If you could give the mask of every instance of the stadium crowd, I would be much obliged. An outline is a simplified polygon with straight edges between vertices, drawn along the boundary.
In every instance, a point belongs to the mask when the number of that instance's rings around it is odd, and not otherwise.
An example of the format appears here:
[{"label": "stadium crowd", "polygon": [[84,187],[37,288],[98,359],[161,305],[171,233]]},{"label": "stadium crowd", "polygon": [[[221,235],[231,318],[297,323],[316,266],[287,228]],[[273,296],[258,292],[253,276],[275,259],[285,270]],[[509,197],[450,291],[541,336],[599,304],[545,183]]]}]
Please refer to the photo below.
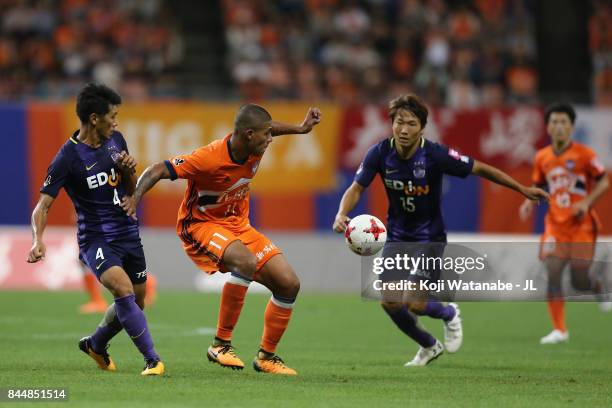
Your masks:
[{"label": "stadium crowd", "polygon": [[488,0],[460,1],[428,0],[338,0],[274,1],[224,0],[230,67],[243,95],[251,98],[326,99],[342,102],[365,101],[384,101],[409,87],[433,104],[446,104],[452,107],[494,106],[504,103],[537,103],[536,51],[532,2],[527,0]]},{"label": "stadium crowd", "polygon": [[182,60],[182,41],[168,7],[160,0],[100,0],[96,1],[78,0],[3,0],[0,4],[0,97],[8,99],[26,96],[39,97],[72,97],[84,83],[91,80],[103,82],[113,87],[121,85],[122,93],[132,99],[150,96],[159,96],[172,91],[176,81],[173,73]]},{"label": "stadium crowd", "polygon": [[595,0],[593,10],[589,23],[589,36],[593,67],[593,95],[594,103],[602,105],[612,105],[612,2],[604,0]]},{"label": "stadium crowd", "polygon": [[[460,108],[520,103],[538,103],[537,55],[534,24],[534,0],[220,0],[223,4],[229,67],[240,97],[248,99],[280,99],[325,100],[344,103],[357,102],[383,102],[402,92],[415,91],[430,103]],[[94,80],[117,87],[127,99],[180,95],[180,68],[185,59],[185,36],[169,2],[161,0],[5,0],[0,2],[0,99],[45,98],[63,98],[73,96],[83,82]],[[591,0],[591,15],[588,28],[593,70],[592,95],[595,104],[612,104],[612,4],[606,0]]]}]

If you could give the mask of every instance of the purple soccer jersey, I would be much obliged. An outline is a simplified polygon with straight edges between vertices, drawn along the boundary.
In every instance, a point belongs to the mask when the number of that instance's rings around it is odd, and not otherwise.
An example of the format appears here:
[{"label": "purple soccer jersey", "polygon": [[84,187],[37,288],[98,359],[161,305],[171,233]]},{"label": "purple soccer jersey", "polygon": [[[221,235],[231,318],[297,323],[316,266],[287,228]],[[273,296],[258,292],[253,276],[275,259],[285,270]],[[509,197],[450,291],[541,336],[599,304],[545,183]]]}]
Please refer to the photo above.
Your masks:
[{"label": "purple soccer jersey", "polygon": [[100,147],[94,148],[77,140],[78,130],[60,149],[48,169],[47,176],[40,191],[55,198],[62,187],[66,190],[75,208],[77,214],[78,236],[79,246],[100,239],[108,242],[116,239],[139,238],[138,222],[128,216],[120,206],[121,200],[125,193],[124,183],[118,167],[115,163],[121,151],[128,151],[127,145],[121,133],[115,131],[109,139],[103,142]]},{"label": "purple soccer jersey", "polygon": [[355,182],[364,187],[368,186],[378,173],[384,183],[389,203],[387,220],[388,242],[446,242],[446,231],[442,215],[441,206],[442,183],[444,174],[465,177],[471,173],[474,160],[443,145],[429,141],[423,138],[420,145],[412,157],[406,160],[401,158],[394,146],[394,142],[392,138],[380,142],[370,148],[355,175]]}]

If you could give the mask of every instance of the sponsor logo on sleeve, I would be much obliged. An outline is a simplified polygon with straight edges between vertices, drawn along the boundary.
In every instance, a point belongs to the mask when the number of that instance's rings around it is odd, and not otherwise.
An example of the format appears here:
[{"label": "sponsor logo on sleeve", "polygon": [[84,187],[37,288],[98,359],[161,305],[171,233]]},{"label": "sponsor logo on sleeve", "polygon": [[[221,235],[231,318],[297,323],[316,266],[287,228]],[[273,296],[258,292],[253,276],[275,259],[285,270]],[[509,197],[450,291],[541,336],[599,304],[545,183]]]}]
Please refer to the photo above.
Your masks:
[{"label": "sponsor logo on sleeve", "polygon": [[462,155],[457,151],[453,149],[449,149],[448,153],[449,155],[450,156],[456,160],[459,160],[465,163],[469,163],[469,157],[465,155]]},{"label": "sponsor logo on sleeve", "polygon": [[359,166],[356,172],[357,176],[358,175],[363,171],[363,161]]},{"label": "sponsor logo on sleeve", "polygon": [[601,163],[597,157],[594,157],[591,162],[591,165],[599,172],[603,172],[604,170],[605,169],[603,164]]}]

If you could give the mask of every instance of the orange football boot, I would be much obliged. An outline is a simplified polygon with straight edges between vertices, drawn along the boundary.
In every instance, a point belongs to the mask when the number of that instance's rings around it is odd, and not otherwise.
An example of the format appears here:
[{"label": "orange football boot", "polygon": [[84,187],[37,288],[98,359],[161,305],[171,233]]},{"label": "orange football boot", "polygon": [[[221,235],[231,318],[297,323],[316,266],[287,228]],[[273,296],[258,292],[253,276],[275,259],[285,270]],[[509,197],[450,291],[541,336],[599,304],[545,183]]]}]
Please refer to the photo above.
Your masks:
[{"label": "orange football boot", "polygon": [[236,370],[240,370],[244,368],[244,363],[239,359],[235,353],[233,346],[229,344],[223,345],[212,345],[208,348],[207,355],[209,361],[216,363],[224,367],[228,367]]}]

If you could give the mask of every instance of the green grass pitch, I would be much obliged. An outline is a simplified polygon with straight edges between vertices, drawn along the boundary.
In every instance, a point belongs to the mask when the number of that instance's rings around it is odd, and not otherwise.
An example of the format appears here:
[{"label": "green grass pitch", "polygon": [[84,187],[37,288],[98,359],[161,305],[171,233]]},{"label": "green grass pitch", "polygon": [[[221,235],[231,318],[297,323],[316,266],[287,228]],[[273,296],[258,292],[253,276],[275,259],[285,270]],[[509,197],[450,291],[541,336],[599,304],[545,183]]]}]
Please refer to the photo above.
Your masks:
[{"label": "green grass pitch", "polygon": [[[465,336],[463,348],[455,355],[445,354],[426,368],[404,368],[403,364],[413,356],[418,347],[397,330],[376,303],[361,300],[357,295],[304,295],[299,298],[292,321],[278,351],[288,364],[299,371],[295,379],[254,373],[250,363],[258,347],[267,296],[249,294],[234,336],[234,345],[248,367],[243,371],[231,371],[209,363],[204,356],[216,322],[218,295],[164,292],[147,315],[156,346],[167,366],[167,375],[162,378],[142,378],[139,374],[143,365],[141,358],[125,334],[121,332],[111,343],[110,353],[118,367],[117,373],[104,372],[76,348],[78,339],[92,331],[100,317],[78,315],[75,311],[86,295],[77,293],[0,292],[0,388],[67,387],[70,400],[66,403],[0,403],[5,406],[197,407],[301,407],[324,406],[412,407],[537,406],[612,406],[612,314],[602,314],[594,303],[569,303],[566,309],[572,338],[569,344],[541,347],[537,340],[550,329],[545,303],[462,303]],[[422,317],[421,322],[437,336],[442,336],[441,322]]]}]

